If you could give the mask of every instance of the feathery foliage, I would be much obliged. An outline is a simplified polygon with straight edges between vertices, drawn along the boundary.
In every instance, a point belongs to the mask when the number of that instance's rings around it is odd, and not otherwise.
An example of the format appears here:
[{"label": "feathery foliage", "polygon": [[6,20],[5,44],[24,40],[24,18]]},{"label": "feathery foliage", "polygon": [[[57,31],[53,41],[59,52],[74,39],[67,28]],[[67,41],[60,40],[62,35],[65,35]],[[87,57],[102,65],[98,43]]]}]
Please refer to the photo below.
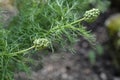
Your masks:
[{"label": "feathery foliage", "polygon": [[[16,5],[19,11],[19,14],[15,17],[14,18],[10,24],[9,24],[7,29],[5,29],[1,27],[0,30],[0,76],[1,80],[13,80],[15,70],[22,70],[26,71],[27,67],[26,62],[30,59],[28,59],[24,56],[31,51],[35,51],[37,49],[41,49],[47,47],[48,47],[54,51],[53,47],[56,45],[63,46],[61,47],[65,48],[65,45],[69,45],[74,43],[78,37],[78,36],[82,36],[86,39],[92,44],[96,42],[95,41],[94,35],[91,34],[89,30],[88,32],[85,27],[80,24],[80,22],[85,20],[86,22],[86,18],[82,16],[88,8],[90,3],[84,0],[17,0],[16,3]],[[91,14],[95,16],[90,16],[92,17],[96,17],[96,16],[96,14]],[[99,15],[97,12],[97,17]],[[21,67],[19,69],[19,66],[23,66]]]}]

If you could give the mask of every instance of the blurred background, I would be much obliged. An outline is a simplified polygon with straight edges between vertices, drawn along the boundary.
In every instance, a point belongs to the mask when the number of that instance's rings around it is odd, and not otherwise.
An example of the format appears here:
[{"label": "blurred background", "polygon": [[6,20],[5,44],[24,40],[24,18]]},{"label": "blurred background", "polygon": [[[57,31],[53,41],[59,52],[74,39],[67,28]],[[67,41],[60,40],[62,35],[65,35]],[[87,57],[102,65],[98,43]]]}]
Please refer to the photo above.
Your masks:
[{"label": "blurred background", "polygon": [[[78,42],[74,45],[73,45],[76,52],[77,53],[63,52],[59,50],[57,51],[53,54],[42,54],[43,52],[38,53],[40,54],[35,54],[32,58],[36,61],[30,66],[31,68],[31,76],[30,76],[23,72],[16,72],[15,75],[15,80],[120,80],[120,0],[85,0],[89,2],[89,6],[92,8],[93,7],[99,8],[101,11],[101,13],[98,19],[93,23],[89,23],[83,22],[83,25],[87,27],[87,29],[92,31],[93,35],[94,33],[96,37],[96,44],[94,45],[90,45],[84,38],[80,37]],[[7,27],[14,16],[16,16],[19,12],[18,8],[14,5],[16,5],[16,1],[14,0],[0,0],[0,8],[4,10],[5,11],[1,14],[3,17],[4,18],[0,19],[0,22],[4,24],[5,28]],[[48,0],[44,0],[46,1]]]}]

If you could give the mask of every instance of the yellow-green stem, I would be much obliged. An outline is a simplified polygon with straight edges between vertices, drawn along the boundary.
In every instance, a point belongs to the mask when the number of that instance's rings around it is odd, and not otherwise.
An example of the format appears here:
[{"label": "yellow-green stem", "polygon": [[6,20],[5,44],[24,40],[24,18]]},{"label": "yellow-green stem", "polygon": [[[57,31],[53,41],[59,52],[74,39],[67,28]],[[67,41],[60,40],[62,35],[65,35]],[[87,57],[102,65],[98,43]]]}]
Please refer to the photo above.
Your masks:
[{"label": "yellow-green stem", "polygon": [[34,46],[31,47],[23,50],[20,50],[20,51],[7,54],[1,53],[0,56],[6,56],[4,55],[9,56],[16,56],[17,54],[21,54],[30,50],[36,47]]},{"label": "yellow-green stem", "polygon": [[[72,25],[79,22],[83,21],[85,18],[81,18],[81,19],[75,21],[62,26],[59,28],[65,28],[69,25]],[[53,28],[45,34],[45,36],[49,35],[51,31],[53,31],[58,28],[60,27],[58,26],[57,26]]]},{"label": "yellow-green stem", "polygon": [[69,24],[66,25],[72,25],[76,23],[80,22],[84,20],[84,18],[82,18],[80,19],[75,21]]},{"label": "yellow-green stem", "polygon": [[19,52],[15,52],[8,54],[11,56],[15,56],[15,55],[23,53],[28,51],[36,47],[34,46],[31,47],[23,50],[17,51]]}]

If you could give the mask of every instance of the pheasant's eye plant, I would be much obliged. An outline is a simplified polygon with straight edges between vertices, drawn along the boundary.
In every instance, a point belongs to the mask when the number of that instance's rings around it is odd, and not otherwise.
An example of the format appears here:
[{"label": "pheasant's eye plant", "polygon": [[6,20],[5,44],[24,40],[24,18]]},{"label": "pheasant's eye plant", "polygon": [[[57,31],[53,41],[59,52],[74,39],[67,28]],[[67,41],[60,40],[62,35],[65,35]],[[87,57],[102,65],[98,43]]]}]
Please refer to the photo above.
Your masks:
[{"label": "pheasant's eye plant", "polygon": [[[98,17],[100,13],[99,9],[96,9],[94,8],[85,12],[86,9],[88,6],[87,2],[85,7],[84,8],[85,10],[81,11],[80,3],[82,7],[82,5],[84,5],[84,1],[81,1],[81,2],[78,0],[74,1],[74,0],[49,0],[43,1],[45,0],[39,2],[38,0],[18,0],[17,3],[16,2],[19,12],[18,16],[14,17],[11,23],[9,24],[7,29],[5,29],[1,27],[0,32],[0,76],[1,80],[14,80],[14,72],[17,70],[21,70],[21,68],[19,69],[20,64],[22,66],[23,66],[22,70],[26,71],[26,66],[27,56],[25,55],[29,55],[32,52],[34,52],[38,50],[43,50],[44,48],[48,48],[54,51],[54,46],[57,45],[61,46],[61,47],[66,49],[65,45],[70,45],[74,43],[78,37],[78,36],[82,36],[92,44],[95,43],[95,39],[94,35],[92,35],[90,31],[87,31],[85,27],[81,24],[82,21],[91,22],[92,22]],[[84,13],[84,14],[82,13],[83,11]],[[82,16],[83,14],[83,18]]]}]

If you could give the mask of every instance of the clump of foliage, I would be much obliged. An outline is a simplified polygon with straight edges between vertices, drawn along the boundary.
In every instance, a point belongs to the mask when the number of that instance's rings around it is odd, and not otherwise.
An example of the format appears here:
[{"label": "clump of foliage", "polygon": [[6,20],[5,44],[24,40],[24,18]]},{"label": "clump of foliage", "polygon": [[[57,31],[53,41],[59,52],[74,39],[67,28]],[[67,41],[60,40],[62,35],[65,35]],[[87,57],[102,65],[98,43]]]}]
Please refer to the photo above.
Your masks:
[{"label": "clump of foliage", "polygon": [[[92,44],[96,42],[95,41],[94,35],[91,34],[89,30],[88,32],[85,27],[84,27],[79,23],[82,21],[91,22],[95,20],[98,16],[100,13],[101,12],[97,9],[93,9],[85,12],[86,8],[87,9],[89,5],[89,3],[83,0],[18,0],[16,1],[17,3],[16,4],[18,8],[19,12],[18,16],[14,17],[13,21],[9,24],[7,29],[0,27],[0,76],[1,80],[13,80],[14,76],[14,72],[17,70],[22,70],[26,71],[26,64],[28,60],[26,54],[31,53],[31,51],[41,50],[47,47],[53,50],[54,52],[54,48],[52,48],[56,45],[63,46],[61,47],[65,48],[65,45],[69,45],[75,43],[78,36],[82,36],[86,39]],[[84,11],[85,13],[83,17],[81,16],[83,13]],[[18,67],[21,66],[23,67]]]}]

